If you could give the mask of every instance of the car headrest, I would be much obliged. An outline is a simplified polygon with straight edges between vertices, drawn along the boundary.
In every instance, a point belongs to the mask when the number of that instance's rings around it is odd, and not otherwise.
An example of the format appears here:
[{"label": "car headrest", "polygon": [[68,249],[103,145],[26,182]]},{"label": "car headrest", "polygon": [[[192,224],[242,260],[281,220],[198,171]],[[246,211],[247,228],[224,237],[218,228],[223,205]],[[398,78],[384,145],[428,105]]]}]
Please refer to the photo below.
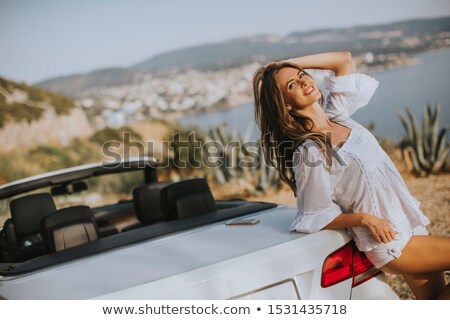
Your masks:
[{"label": "car headrest", "polygon": [[94,241],[98,239],[98,231],[96,223],[92,215],[91,209],[87,206],[74,206],[61,209],[53,212],[45,216],[41,219],[41,233],[43,241],[48,250],[52,252],[55,252],[67,249]]},{"label": "car headrest", "polygon": [[56,207],[52,197],[49,193],[41,193],[37,194],[34,194],[15,199],[10,202],[10,210],[15,229],[16,235],[19,237],[24,237],[30,235],[36,234],[40,232],[40,220],[45,215],[56,210]]},{"label": "car headrest", "polygon": [[171,183],[164,181],[162,182],[153,182],[139,186],[133,190],[133,198],[135,209],[136,215],[140,222],[147,224],[163,220],[167,218],[162,210],[161,203],[161,190],[165,187]]},{"label": "car headrest", "polygon": [[206,180],[207,179],[190,179],[171,184],[163,188],[161,192],[161,203],[163,212],[168,216],[170,220],[185,218],[211,212],[217,211],[216,203]]}]

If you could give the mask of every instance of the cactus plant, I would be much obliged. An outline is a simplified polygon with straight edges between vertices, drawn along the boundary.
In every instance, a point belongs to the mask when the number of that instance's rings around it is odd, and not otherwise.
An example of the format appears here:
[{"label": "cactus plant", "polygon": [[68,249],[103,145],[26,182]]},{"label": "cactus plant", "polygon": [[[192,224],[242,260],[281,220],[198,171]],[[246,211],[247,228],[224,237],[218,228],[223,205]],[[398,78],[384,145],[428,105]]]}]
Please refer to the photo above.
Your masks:
[{"label": "cactus plant", "polygon": [[449,144],[446,144],[446,136],[447,128],[445,127],[439,131],[439,122],[440,106],[438,103],[433,113],[430,105],[426,106],[423,111],[423,128],[421,129],[415,117],[407,107],[406,110],[408,120],[400,114],[398,115],[402,124],[406,131],[406,136],[401,144],[403,154],[406,161],[411,163],[409,166],[412,171],[422,175],[427,175],[440,171],[445,165],[450,149]]}]

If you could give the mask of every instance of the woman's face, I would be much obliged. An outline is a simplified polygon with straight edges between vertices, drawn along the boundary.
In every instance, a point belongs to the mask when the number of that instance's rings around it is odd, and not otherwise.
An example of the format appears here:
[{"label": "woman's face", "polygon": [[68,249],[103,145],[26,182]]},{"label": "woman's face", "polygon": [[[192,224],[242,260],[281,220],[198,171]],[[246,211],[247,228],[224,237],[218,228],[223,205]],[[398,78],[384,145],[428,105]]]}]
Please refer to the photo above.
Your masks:
[{"label": "woman's face", "polygon": [[289,67],[279,69],[276,75],[276,79],[285,100],[286,106],[289,111],[303,109],[314,104],[316,102],[321,98],[321,93],[312,79],[304,71]]}]

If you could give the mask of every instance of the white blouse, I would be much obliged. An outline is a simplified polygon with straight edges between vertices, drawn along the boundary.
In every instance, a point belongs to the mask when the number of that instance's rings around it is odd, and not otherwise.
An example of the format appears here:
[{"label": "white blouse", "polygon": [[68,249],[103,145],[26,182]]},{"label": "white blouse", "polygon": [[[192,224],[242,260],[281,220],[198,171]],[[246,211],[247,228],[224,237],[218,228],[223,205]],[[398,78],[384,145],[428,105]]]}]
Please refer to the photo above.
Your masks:
[{"label": "white blouse", "polygon": [[[378,86],[378,81],[369,76],[359,73],[336,77],[331,71],[324,79],[325,88],[330,92],[326,100],[325,112],[331,120],[352,129],[342,148],[335,148],[331,166],[326,165],[325,157],[315,142],[307,140],[298,147],[293,158],[293,169],[296,181],[298,213],[291,227],[291,231],[312,233],[320,230],[342,213],[362,212],[371,214],[387,220],[396,232],[412,231],[416,226],[426,226],[430,222],[419,208],[420,204],[409,192],[402,178],[392,161],[380,146],[374,136],[365,128],[350,118],[351,114],[367,104]],[[379,245],[364,227],[355,227],[348,230],[360,251],[369,251]]]}]

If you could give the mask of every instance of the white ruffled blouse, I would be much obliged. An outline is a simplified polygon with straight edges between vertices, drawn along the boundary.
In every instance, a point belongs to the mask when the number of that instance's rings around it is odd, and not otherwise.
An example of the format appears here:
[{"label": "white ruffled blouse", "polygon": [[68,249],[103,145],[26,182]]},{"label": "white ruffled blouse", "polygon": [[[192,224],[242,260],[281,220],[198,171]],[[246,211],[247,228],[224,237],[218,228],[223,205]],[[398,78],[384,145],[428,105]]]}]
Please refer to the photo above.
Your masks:
[{"label": "white ruffled blouse", "polygon": [[[307,140],[297,148],[293,158],[293,168],[296,180],[298,213],[291,227],[291,231],[312,233],[320,230],[342,213],[362,212],[369,213],[381,218],[387,219],[395,231],[412,233],[415,227],[428,225],[429,221],[419,208],[420,204],[409,192],[402,178],[392,161],[380,146],[374,136],[365,128],[350,118],[351,114],[368,103],[378,86],[378,81],[367,75],[358,73],[336,77],[331,71],[324,79],[325,88],[330,92],[326,100],[325,110],[330,120],[352,129],[346,141],[340,148],[336,147],[331,166],[322,165],[327,161],[315,142]],[[364,227],[355,227],[348,230],[360,251],[369,251],[379,245]]]}]

